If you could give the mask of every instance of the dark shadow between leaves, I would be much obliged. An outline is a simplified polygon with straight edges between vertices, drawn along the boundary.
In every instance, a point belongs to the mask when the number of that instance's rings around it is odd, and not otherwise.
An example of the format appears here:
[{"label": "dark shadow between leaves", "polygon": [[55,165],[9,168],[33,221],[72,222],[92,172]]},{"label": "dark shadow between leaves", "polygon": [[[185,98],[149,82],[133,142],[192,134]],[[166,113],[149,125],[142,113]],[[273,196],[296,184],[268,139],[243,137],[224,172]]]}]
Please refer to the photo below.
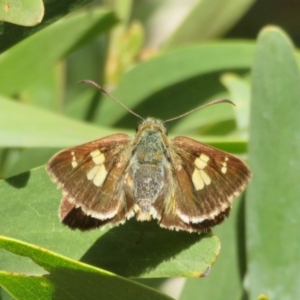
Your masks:
[{"label": "dark shadow between leaves", "polygon": [[26,187],[30,178],[31,173],[29,172],[31,171],[28,171],[21,174],[5,179],[6,182],[12,186],[16,188],[22,188]]},{"label": "dark shadow between leaves", "polygon": [[[204,100],[212,96],[214,92],[220,92],[224,91],[224,87],[220,83],[218,84],[219,73],[212,73],[214,74],[209,74],[197,76],[184,81],[182,81],[166,87],[158,91],[142,101],[142,102],[132,109],[137,113],[143,117],[153,117],[164,120],[177,116],[198,106],[204,102]],[[133,118],[130,114],[126,114],[124,117],[117,121],[115,125],[118,127],[131,129],[136,127],[136,118]],[[216,85],[213,92],[206,86],[211,86],[212,81]],[[168,123],[168,128],[169,130],[175,125],[176,121]]]},{"label": "dark shadow between leaves", "polygon": [[154,269],[164,261],[168,261],[185,249],[205,238],[209,238],[212,234],[200,235],[196,233],[178,232],[160,228],[155,221],[147,222],[138,222],[133,219],[121,226],[113,228],[99,238],[84,255],[81,259],[81,261],[110,271],[126,277],[137,277]]},{"label": "dark shadow between leaves", "polygon": [[246,256],[246,244],[245,229],[246,231],[245,224],[245,194],[243,194],[240,200],[241,200],[237,216],[237,222],[236,227],[238,239],[237,240],[237,245],[236,245],[238,253],[239,267],[239,273],[241,282],[243,282],[246,274],[247,269],[246,262],[247,261]]},{"label": "dark shadow between leaves", "polygon": [[85,113],[84,120],[86,120],[88,122],[92,122],[94,119],[96,115],[96,113],[99,107],[100,107],[103,100],[102,98],[102,94],[98,91],[96,91],[93,95],[91,99],[90,100],[90,104],[87,108],[86,115]]},{"label": "dark shadow between leaves", "polygon": [[[221,83],[219,79],[222,72],[212,72],[208,74],[192,77],[161,89],[144,99],[140,104],[135,107],[131,107],[136,113],[145,118],[148,117],[154,117],[162,120],[166,120],[184,113],[195,108],[204,103],[205,100],[214,97],[217,93],[221,93],[225,92],[225,88]],[[116,121],[115,126],[122,128],[126,128],[131,129],[136,127],[137,120],[127,113],[124,117]],[[169,132],[176,123],[177,122],[176,121],[168,123],[167,127]],[[244,74],[243,70],[235,70],[235,73],[240,74]],[[210,86],[214,86],[213,90]]]}]

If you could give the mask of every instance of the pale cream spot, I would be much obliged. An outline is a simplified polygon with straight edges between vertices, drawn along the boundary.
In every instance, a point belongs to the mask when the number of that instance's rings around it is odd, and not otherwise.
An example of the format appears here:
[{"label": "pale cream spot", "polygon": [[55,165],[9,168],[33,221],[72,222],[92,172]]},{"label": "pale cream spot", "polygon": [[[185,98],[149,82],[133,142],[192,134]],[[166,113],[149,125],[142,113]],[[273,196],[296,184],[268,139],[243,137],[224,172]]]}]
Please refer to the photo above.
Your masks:
[{"label": "pale cream spot", "polygon": [[196,190],[200,190],[204,188],[204,182],[198,170],[196,169],[195,169],[192,175],[192,180]]},{"label": "pale cream spot", "polygon": [[79,165],[78,164],[77,162],[72,160],[72,164],[71,162],[73,168],[75,168]]},{"label": "pale cream spot", "polygon": [[92,180],[95,185],[97,186],[101,186],[106,178],[107,172],[104,165],[96,165],[98,166],[94,166],[87,174],[87,178],[88,180]]},{"label": "pale cream spot", "polygon": [[196,190],[200,190],[204,188],[205,185],[209,185],[211,183],[211,179],[207,173],[204,170],[210,158],[205,154],[202,153],[198,158],[196,158],[194,163],[195,163],[196,168],[193,173],[192,178],[192,180],[194,184]]},{"label": "pale cream spot", "polygon": [[196,158],[195,163],[196,167],[199,169],[204,169],[206,167],[207,163],[207,162],[204,161],[199,158]]},{"label": "pale cream spot", "polygon": [[76,162],[75,152],[73,151],[71,152],[72,160],[71,164],[73,168],[76,168],[78,165],[77,160]]},{"label": "pale cream spot", "polygon": [[101,153],[102,152],[98,149],[97,149],[93,151],[89,154],[93,157],[95,157],[100,155]]},{"label": "pale cream spot", "polygon": [[97,173],[100,168],[100,166],[94,166],[87,174],[87,179],[89,180],[93,180]]},{"label": "pale cream spot", "polygon": [[91,152],[90,153],[90,154],[94,163],[96,164],[87,174],[88,181],[89,180],[93,180],[94,185],[101,187],[107,175],[107,171],[104,164],[105,160],[105,157],[103,153],[98,149],[95,150]]},{"label": "pale cream spot", "polygon": [[93,157],[93,161],[96,165],[100,165],[104,163],[105,161],[105,157],[103,153],[100,154],[100,155]]},{"label": "pale cream spot", "polygon": [[103,164],[99,166],[99,169],[96,174],[93,180],[93,182],[96,186],[101,187],[106,177],[107,173],[107,172],[104,165]]},{"label": "pale cream spot", "polygon": [[221,172],[224,174],[227,172],[227,164],[228,158],[229,157],[225,156],[224,161],[222,164]]},{"label": "pale cream spot", "polygon": [[105,157],[103,153],[99,150],[98,149],[93,151],[90,154],[92,157],[93,162],[97,165],[100,165],[104,163],[105,161]]},{"label": "pale cream spot", "polygon": [[208,162],[210,158],[206,155],[202,153],[199,157],[195,159],[195,163],[194,161],[196,167],[200,170],[202,170],[206,167]]},{"label": "pale cream spot", "polygon": [[211,179],[205,171],[201,170],[199,172],[201,176],[201,179],[202,177],[204,183],[206,184],[204,185],[209,185],[211,183]]},{"label": "pale cream spot", "polygon": [[208,162],[210,158],[208,158],[210,157],[202,153],[199,158],[205,162]]}]

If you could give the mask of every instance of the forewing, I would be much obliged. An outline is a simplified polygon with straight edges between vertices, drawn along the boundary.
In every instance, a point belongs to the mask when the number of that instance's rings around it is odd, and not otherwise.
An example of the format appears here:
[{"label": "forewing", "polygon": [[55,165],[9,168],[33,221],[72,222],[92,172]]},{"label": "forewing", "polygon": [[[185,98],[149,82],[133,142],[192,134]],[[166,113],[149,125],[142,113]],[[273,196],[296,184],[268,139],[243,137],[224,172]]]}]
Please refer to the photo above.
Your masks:
[{"label": "forewing", "polygon": [[245,189],[251,177],[251,173],[247,166],[239,159],[232,155],[185,137],[177,137],[171,141],[170,148],[170,158],[173,169],[168,181],[174,186],[164,193],[168,196],[164,200],[158,201],[157,206],[160,202],[161,207],[156,209],[160,212],[161,217],[160,222],[163,227],[199,232],[222,222],[229,213],[232,201],[236,197]]},{"label": "forewing", "polygon": [[62,189],[64,198],[62,200],[60,208],[60,215],[61,221],[72,228],[78,228],[84,230],[108,224],[115,224],[123,222],[134,214],[132,210],[133,204],[132,199],[126,198],[124,191],[124,182],[125,170],[131,155],[130,137],[124,134],[116,134],[104,138],[62,151],[55,155],[48,163],[46,169],[50,173],[52,180],[58,184]]}]

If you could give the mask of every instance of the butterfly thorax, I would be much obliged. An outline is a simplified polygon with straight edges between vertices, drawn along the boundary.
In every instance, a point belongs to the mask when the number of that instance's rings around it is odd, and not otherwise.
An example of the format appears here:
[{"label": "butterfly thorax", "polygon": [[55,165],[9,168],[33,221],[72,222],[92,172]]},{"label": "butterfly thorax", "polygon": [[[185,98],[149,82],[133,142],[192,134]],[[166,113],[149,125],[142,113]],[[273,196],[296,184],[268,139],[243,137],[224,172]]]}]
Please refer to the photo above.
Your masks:
[{"label": "butterfly thorax", "polygon": [[165,174],[165,166],[168,162],[167,158],[168,152],[168,139],[166,135],[166,131],[162,124],[158,119],[147,118],[140,126],[137,134],[133,140],[133,154],[129,164],[127,180],[127,185],[130,186],[136,205],[135,204],[135,209],[138,214],[137,217],[140,220],[151,219],[151,208],[163,189]]}]

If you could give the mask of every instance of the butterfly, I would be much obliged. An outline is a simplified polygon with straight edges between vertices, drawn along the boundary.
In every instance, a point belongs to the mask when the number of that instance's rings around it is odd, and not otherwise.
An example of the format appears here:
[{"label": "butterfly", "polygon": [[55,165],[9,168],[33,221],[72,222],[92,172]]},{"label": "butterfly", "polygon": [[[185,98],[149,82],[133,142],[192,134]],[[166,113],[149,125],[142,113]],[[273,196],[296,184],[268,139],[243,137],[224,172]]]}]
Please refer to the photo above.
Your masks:
[{"label": "butterfly", "polygon": [[[120,133],[111,135],[85,144],[61,151],[52,157],[48,163],[46,169],[55,183],[62,189],[63,197],[59,210],[59,216],[62,223],[73,229],[88,230],[103,227],[107,225],[118,225],[135,216],[140,221],[155,219],[161,227],[169,229],[201,233],[222,222],[229,214],[233,200],[245,189],[251,177],[251,172],[245,163],[235,156],[204,144],[187,137],[179,136],[172,139],[168,138],[164,122],[154,118],[145,118],[140,124],[134,137]],[[102,90],[96,83],[89,81],[83,81]],[[204,106],[222,102],[231,102],[228,100],[219,100]]]}]

